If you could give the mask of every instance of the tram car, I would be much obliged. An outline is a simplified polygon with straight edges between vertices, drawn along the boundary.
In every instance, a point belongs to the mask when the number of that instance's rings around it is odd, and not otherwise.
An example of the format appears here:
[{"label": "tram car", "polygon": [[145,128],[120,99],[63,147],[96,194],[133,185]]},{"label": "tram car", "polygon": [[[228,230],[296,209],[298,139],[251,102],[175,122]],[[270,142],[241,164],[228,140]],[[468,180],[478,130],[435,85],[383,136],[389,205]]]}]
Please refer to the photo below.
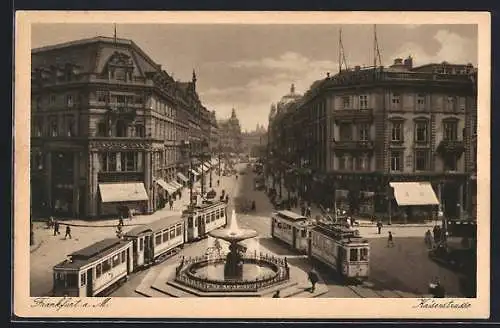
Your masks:
[{"label": "tram car", "polygon": [[177,215],[160,219],[146,225],[137,226],[124,234],[123,239],[133,242],[133,267],[136,269],[152,265],[162,261],[170,256],[175,255],[182,248],[185,241],[185,230],[183,218]]},{"label": "tram car", "polygon": [[133,271],[133,242],[129,240],[122,240],[115,238],[103,240],[73,253],[69,255],[67,259],[53,267],[53,296],[86,297],[99,296],[108,292],[114,287],[126,281],[129,273]]},{"label": "tram car", "polygon": [[222,227],[226,226],[227,222],[227,212],[226,214],[227,205],[225,202],[217,200],[218,201],[204,201],[201,205],[191,206],[183,212],[182,216],[187,223],[186,230],[186,237],[185,235],[186,242],[190,242],[205,238],[207,237],[209,232]]},{"label": "tram car", "polygon": [[370,246],[368,241],[360,236],[358,231],[347,227],[341,224],[335,224],[319,222],[309,231],[310,235],[308,249],[308,254],[311,259],[317,260],[336,271],[341,277],[347,281],[359,281],[366,280],[369,275]]},{"label": "tram car", "polygon": [[307,218],[291,211],[285,210],[278,211],[273,214],[271,222],[271,236],[275,239],[277,239],[287,244],[289,247],[298,252],[306,254],[307,252],[308,242],[307,235],[309,223]]}]

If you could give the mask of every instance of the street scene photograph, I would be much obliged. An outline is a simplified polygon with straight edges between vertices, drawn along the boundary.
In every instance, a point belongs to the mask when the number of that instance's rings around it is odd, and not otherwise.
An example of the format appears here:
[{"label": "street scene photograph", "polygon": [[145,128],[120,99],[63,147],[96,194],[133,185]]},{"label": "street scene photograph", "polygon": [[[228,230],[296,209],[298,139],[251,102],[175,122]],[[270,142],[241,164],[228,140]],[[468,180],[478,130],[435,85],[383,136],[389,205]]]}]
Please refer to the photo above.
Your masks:
[{"label": "street scene photograph", "polygon": [[477,297],[478,24],[336,24],[220,24],[130,24],[111,21],[107,23],[37,23],[31,25],[30,148],[30,187],[29,290],[31,297],[191,298],[204,297],[427,299],[450,298],[472,299]]}]

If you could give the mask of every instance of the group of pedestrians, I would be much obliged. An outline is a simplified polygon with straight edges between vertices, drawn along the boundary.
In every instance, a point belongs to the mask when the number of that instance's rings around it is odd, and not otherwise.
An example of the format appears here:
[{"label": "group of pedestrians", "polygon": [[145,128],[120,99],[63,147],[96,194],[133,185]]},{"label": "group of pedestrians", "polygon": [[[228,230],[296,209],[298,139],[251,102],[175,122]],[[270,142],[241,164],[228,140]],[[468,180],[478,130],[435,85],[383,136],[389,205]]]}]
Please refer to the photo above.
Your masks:
[{"label": "group of pedestrians", "polygon": [[[48,224],[49,227],[53,227],[53,236],[61,235],[60,234],[60,225],[59,221],[51,216],[49,219]],[[68,237],[71,239],[72,239],[71,232],[71,227],[68,225],[66,225],[66,227],[64,239],[67,239]]]}]

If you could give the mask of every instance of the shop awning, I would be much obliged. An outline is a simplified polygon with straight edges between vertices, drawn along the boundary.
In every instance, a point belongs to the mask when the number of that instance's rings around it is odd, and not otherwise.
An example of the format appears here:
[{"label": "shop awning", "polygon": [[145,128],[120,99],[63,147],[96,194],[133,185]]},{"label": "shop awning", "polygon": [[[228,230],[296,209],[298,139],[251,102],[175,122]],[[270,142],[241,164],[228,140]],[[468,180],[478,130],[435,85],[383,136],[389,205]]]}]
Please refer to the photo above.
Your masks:
[{"label": "shop awning", "polygon": [[155,182],[166,191],[170,194],[174,193],[177,190],[171,184],[166,182],[165,180],[161,179],[156,179]]},{"label": "shop awning", "polygon": [[203,164],[202,169],[205,171],[203,172],[207,172],[210,168],[207,164]]},{"label": "shop awning", "polygon": [[179,188],[172,182],[170,182],[167,184],[170,190],[169,192],[170,194],[175,193]]},{"label": "shop awning", "polygon": [[189,180],[185,175],[180,172],[177,172],[177,177],[183,182],[188,182]]},{"label": "shop awning", "polygon": [[179,173],[178,171],[177,176],[180,180],[184,182],[188,182],[189,180],[185,175],[180,172]]},{"label": "shop awning", "polygon": [[101,201],[104,203],[116,202],[139,201],[144,201],[149,199],[145,188],[143,183],[99,183],[99,189],[101,197]]},{"label": "shop awning", "polygon": [[195,170],[194,169],[190,169],[190,171],[193,175],[197,176],[201,174],[199,173]]},{"label": "shop awning", "polygon": [[394,196],[398,205],[401,206],[407,206],[430,205],[439,205],[439,201],[433,189],[431,184],[428,182],[391,182],[390,185],[394,190]]},{"label": "shop awning", "polygon": [[203,165],[208,171],[211,167],[211,164],[208,163],[204,163]]},{"label": "shop awning", "polygon": [[172,181],[171,182],[171,183],[176,189],[177,190],[181,189],[183,187],[182,184],[178,183],[178,182],[174,180]]}]

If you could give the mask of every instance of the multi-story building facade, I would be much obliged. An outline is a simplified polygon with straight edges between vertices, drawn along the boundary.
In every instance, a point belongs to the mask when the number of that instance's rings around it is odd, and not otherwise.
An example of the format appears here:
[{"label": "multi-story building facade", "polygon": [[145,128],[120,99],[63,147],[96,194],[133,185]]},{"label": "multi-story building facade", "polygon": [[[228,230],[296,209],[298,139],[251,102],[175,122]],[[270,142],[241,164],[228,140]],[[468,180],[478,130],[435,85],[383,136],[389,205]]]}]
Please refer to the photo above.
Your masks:
[{"label": "multi-story building facade", "polygon": [[242,133],[242,152],[248,154],[252,157],[260,157],[262,154],[262,147],[265,147],[265,143],[264,137],[267,133],[266,129],[262,125],[257,124],[256,129],[252,131],[246,131]]},{"label": "multi-story building facade", "polygon": [[280,113],[279,109],[270,121],[270,148],[278,152],[282,161],[280,169],[287,172],[292,168],[296,175],[291,177],[301,189],[301,193],[328,206],[335,200],[344,199],[354,211],[371,213],[388,211],[388,182],[407,181],[430,181],[447,217],[458,217],[464,209],[471,211],[471,192],[468,183],[474,161],[472,142],[470,137],[473,130],[470,119],[475,111],[476,97],[474,93],[475,84],[470,77],[474,70],[473,65],[431,64],[413,68],[411,58],[395,60],[394,65],[387,67],[355,68],[315,82],[302,98],[291,103]]},{"label": "multi-story building facade", "polygon": [[239,153],[241,150],[241,141],[242,143],[241,134],[241,127],[238,119],[236,115],[235,109],[232,109],[231,117],[226,120],[222,120],[218,122],[218,128],[221,146],[221,150],[225,153]]},{"label": "multi-story building facade", "polygon": [[140,212],[149,213],[157,209],[166,192],[171,194],[173,189],[164,187],[182,172],[187,175],[189,167],[189,160],[183,147],[189,140],[192,150],[198,150],[201,146],[205,121],[201,120],[202,107],[196,92],[196,76],[188,83],[177,82],[131,40],[97,37],[32,50],[31,167],[32,207],[35,212],[43,208],[54,214],[85,217],[95,217],[116,212],[118,205],[124,204]]},{"label": "multi-story building facade", "polygon": [[210,114],[210,150],[212,154],[217,155],[219,153],[221,145],[220,146],[220,141],[219,130],[217,122],[216,115],[215,111],[211,111]]}]

